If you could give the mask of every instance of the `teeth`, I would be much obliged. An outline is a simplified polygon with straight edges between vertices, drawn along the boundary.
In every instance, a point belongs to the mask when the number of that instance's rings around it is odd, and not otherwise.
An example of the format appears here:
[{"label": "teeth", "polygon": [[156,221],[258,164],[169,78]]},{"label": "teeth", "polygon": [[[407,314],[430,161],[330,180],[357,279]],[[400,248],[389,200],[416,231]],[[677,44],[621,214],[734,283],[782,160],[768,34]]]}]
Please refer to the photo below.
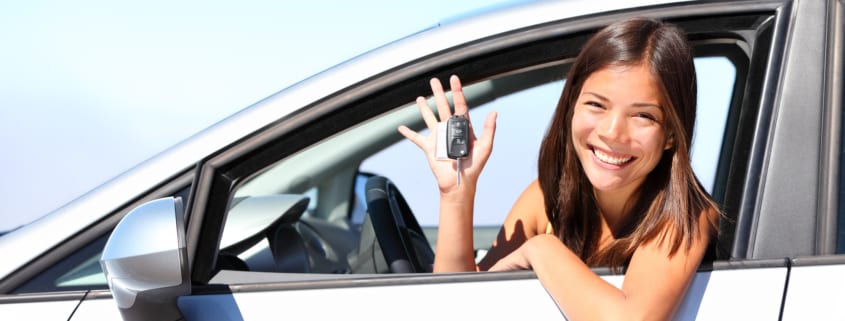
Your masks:
[{"label": "teeth", "polygon": [[621,165],[631,160],[632,158],[631,156],[627,157],[614,157],[606,154],[599,150],[595,149],[593,149],[593,151],[597,158],[601,161],[609,164],[616,165]]}]

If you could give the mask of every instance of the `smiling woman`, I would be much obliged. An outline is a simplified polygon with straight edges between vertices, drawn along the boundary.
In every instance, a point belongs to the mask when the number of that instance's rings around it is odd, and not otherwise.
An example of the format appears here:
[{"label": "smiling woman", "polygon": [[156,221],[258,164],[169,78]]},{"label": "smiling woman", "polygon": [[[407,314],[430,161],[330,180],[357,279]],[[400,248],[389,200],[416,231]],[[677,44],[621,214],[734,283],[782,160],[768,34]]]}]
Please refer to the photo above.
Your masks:
[{"label": "smiling woman", "polygon": [[[503,224],[499,236],[481,262],[476,265],[472,242],[474,199],[478,178],[492,152],[497,114],[491,113],[484,122],[483,133],[478,138],[471,132],[471,151],[466,162],[441,161],[435,157],[438,123],[456,115],[467,115],[468,107],[460,80],[454,74],[450,79],[454,110],[450,106],[439,79],[433,78],[430,83],[437,109],[436,117],[423,97],[416,99],[420,112],[431,134],[423,136],[402,125],[398,131],[423,151],[437,180],[440,196],[440,220],[434,264],[434,272],[532,269],[569,318],[580,320],[613,319],[649,317],[660,319],[671,319],[709,245],[716,237],[718,207],[698,182],[690,164],[690,149],[694,128],[696,104],[696,81],[692,53],[685,34],[679,27],[652,19],[634,18],[609,25],[588,40],[570,68],[558,105],[540,149],[538,179],[523,192]],[[623,287],[615,288],[588,269],[601,266],[626,270]],[[467,178],[465,184],[456,183],[455,176]],[[596,302],[610,308],[601,309]]]}]

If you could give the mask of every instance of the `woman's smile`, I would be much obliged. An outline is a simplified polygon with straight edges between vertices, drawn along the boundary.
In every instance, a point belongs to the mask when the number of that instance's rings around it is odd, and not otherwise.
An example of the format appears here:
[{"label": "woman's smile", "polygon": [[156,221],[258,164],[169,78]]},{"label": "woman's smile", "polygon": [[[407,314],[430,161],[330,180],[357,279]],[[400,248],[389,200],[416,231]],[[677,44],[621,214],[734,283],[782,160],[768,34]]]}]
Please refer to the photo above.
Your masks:
[{"label": "woman's smile", "polygon": [[592,151],[594,155],[598,161],[604,164],[620,167],[631,161],[635,159],[632,155],[623,155],[610,152],[603,151],[599,149],[594,146],[590,146]]}]

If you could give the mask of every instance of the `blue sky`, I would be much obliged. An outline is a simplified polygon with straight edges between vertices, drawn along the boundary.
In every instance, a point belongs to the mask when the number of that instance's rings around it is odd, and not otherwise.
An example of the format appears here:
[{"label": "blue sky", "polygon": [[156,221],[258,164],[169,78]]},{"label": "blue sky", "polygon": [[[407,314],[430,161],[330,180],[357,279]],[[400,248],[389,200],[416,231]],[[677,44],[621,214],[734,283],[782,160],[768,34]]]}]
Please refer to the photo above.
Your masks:
[{"label": "blue sky", "polygon": [[65,1],[7,1],[0,3],[0,37],[4,48],[0,53],[0,149],[0,164],[6,174],[0,184],[0,231],[32,221],[173,144],[231,114],[302,79],[349,58],[437,23],[441,20],[494,4],[502,1],[314,1],[160,1],[130,2],[97,0]]}]

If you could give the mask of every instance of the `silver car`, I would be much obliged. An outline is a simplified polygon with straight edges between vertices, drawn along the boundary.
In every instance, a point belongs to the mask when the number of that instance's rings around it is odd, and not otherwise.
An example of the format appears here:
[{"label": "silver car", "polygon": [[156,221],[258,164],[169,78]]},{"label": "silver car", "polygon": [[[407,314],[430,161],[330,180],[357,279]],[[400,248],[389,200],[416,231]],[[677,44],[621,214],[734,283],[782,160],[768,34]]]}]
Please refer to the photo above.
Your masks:
[{"label": "silver car", "polygon": [[[478,258],[483,256],[516,195],[535,177],[536,150],[564,81],[565,71],[585,40],[601,27],[625,17],[644,16],[670,21],[685,29],[695,49],[699,86],[699,114],[693,153],[695,172],[728,215],[721,223],[716,260],[702,264],[676,315],[677,320],[807,320],[841,319],[845,313],[836,306],[845,300],[845,222],[841,176],[845,3],[841,0],[772,0],[658,3],[629,1],[544,1],[514,4],[448,21],[360,56],[280,91],[198,134],[45,217],[0,237],[0,319],[75,320],[268,320],[302,318],[321,320],[453,319],[458,315],[484,319],[564,319],[563,313],[531,272],[429,274],[436,237],[436,187],[422,155],[395,131],[398,125],[424,128],[413,99],[428,92],[428,78],[461,75],[472,115],[496,109],[500,114],[496,149],[480,182],[477,198],[476,245]],[[618,287],[624,276],[599,267],[594,271]]]}]

